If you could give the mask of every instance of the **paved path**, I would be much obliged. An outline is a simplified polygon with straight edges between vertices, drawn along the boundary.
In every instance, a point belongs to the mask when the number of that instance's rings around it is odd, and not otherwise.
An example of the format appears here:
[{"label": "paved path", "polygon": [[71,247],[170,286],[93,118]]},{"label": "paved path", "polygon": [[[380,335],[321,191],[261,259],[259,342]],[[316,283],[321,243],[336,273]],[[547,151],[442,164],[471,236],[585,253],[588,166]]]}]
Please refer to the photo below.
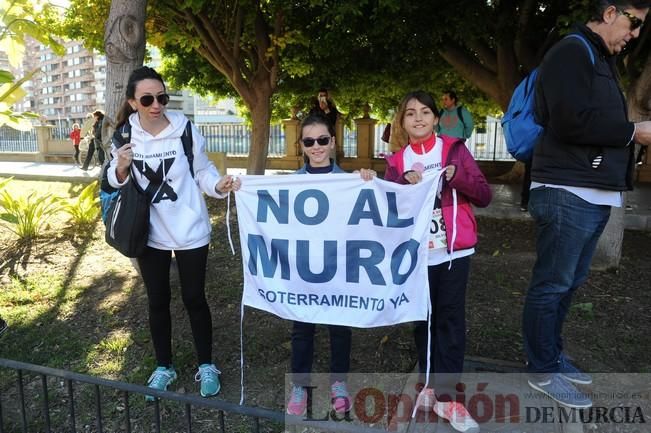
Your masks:
[{"label": "paved path", "polygon": [[[87,183],[92,182],[99,174],[99,167],[86,172],[72,164],[23,162],[6,162],[0,161],[0,177],[7,177],[12,176],[23,179],[38,179],[56,181],[65,181]],[[526,220],[530,218],[528,213],[520,211],[519,207],[520,197],[520,184],[491,184],[494,195],[491,205],[484,209],[476,209],[477,215],[520,220]],[[627,206],[625,216],[626,228],[630,229],[651,231],[651,184],[639,184],[634,191],[626,193]],[[242,169],[228,169],[228,173],[241,175],[246,171]],[[267,170],[267,174],[275,174],[275,170]]]}]

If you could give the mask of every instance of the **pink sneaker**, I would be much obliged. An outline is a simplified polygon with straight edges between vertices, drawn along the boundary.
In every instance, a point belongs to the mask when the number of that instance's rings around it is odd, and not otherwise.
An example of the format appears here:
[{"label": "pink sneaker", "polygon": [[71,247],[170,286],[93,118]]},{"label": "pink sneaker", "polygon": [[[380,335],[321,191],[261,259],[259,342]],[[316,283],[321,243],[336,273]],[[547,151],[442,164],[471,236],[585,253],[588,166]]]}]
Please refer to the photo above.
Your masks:
[{"label": "pink sneaker", "polygon": [[343,414],[349,411],[351,407],[350,399],[349,394],[347,390],[346,383],[342,381],[337,381],[331,385],[331,398],[332,406],[335,412],[339,414]]},{"label": "pink sneaker", "polygon": [[288,402],[286,411],[288,415],[302,416],[306,414],[307,402],[307,392],[303,387],[294,385],[292,387],[290,398]]},{"label": "pink sneaker", "polygon": [[436,399],[433,388],[423,388],[419,394],[417,398],[416,403],[417,410],[427,412],[431,410],[436,402]]},{"label": "pink sneaker", "polygon": [[479,433],[479,427],[477,423],[468,412],[464,406],[464,405],[456,401],[444,402],[437,401],[433,408],[434,412],[440,417],[449,421],[451,426],[457,431],[465,433]]}]

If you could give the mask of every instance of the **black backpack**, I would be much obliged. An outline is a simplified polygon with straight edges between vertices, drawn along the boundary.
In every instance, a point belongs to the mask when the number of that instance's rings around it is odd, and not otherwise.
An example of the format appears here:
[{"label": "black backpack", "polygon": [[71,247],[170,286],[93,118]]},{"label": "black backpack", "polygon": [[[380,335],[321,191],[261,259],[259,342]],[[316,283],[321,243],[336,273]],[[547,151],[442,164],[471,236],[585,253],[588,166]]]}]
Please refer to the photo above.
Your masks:
[{"label": "black backpack", "polygon": [[[102,170],[99,195],[100,199],[102,214],[102,219],[105,224],[109,208],[111,203],[119,191],[119,189],[113,188],[109,183],[107,173],[110,165],[108,160]],[[193,162],[194,157],[192,147],[193,145],[191,123],[188,119],[184,132],[181,137],[183,148],[188,161],[192,177],[194,177]],[[119,148],[123,145],[131,141],[131,125],[127,120],[123,125],[116,129],[113,135],[112,141],[115,147]]]}]

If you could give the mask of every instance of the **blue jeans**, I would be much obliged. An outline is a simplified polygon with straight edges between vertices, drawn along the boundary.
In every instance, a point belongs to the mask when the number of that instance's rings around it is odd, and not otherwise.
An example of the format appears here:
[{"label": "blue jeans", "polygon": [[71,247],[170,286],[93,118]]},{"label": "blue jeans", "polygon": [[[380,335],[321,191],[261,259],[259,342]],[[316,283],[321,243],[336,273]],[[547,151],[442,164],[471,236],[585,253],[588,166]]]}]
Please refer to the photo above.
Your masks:
[{"label": "blue jeans", "polygon": [[524,346],[528,360],[528,371],[532,373],[553,373],[559,371],[559,357],[563,350],[561,334],[563,323],[570,306],[573,293],[587,279],[590,265],[598,240],[608,220],[610,213],[610,206],[592,204],[563,189],[542,187],[531,190],[529,202],[529,212],[535,221],[537,229],[537,240],[536,245],[537,259],[533,269],[530,285],[528,289],[523,312],[523,326]]}]

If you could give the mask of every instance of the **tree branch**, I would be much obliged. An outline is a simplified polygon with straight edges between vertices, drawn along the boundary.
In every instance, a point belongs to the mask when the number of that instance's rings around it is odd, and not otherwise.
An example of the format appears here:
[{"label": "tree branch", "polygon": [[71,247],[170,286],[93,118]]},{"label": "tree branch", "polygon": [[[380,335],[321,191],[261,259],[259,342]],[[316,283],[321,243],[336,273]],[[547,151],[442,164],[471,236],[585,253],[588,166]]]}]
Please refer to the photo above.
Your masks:
[{"label": "tree branch", "polygon": [[519,10],[518,24],[514,40],[514,51],[520,65],[524,66],[524,67],[527,72],[533,69],[539,62],[539,60],[536,55],[527,42],[528,41],[527,37],[531,31],[530,26],[531,21],[535,14],[538,2],[534,0],[525,0]]},{"label": "tree branch", "polygon": [[243,24],[243,15],[242,8],[238,5],[236,7],[236,12],[234,18],[235,27],[234,31],[232,49],[233,54],[234,58],[239,59],[240,57],[240,46],[241,36]]},{"label": "tree branch", "polygon": [[[201,23],[201,30],[205,35],[205,39],[211,41],[214,45],[215,49],[220,53],[222,58],[227,62],[232,74],[236,74],[240,68],[239,59],[235,57],[226,41],[224,36],[217,30],[217,26],[204,14],[200,14],[196,15],[192,14],[193,20],[199,20]],[[247,71],[241,71],[245,73]]]},{"label": "tree branch", "polygon": [[482,41],[473,39],[473,40],[467,42],[468,46],[474,51],[479,58],[483,66],[492,72],[497,72],[497,60],[495,52],[486,44]]},{"label": "tree branch", "polygon": [[439,54],[465,78],[474,84],[496,101],[500,100],[500,91],[497,79],[497,75],[478,63],[463,51],[456,47],[449,45],[444,49],[440,49]]},{"label": "tree branch", "polygon": [[[273,92],[277,87],[279,72],[280,68],[279,49],[277,46],[273,46],[271,63],[272,62],[269,81]],[[280,11],[275,15],[274,34],[276,38],[280,37],[283,33],[284,21],[285,15]]]},{"label": "tree branch", "polygon": [[254,28],[256,44],[257,58],[259,64],[268,69],[266,55],[271,43],[269,39],[268,28],[260,9],[259,1],[256,1],[256,6]]}]

